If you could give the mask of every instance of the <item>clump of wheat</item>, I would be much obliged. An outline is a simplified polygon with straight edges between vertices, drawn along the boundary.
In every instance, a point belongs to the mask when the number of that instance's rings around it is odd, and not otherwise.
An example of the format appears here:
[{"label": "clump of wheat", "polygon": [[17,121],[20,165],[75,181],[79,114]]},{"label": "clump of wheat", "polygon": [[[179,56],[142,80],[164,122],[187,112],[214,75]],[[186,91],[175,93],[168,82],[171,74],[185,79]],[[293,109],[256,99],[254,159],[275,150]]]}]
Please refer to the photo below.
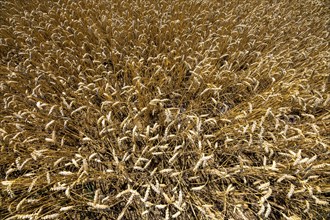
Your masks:
[{"label": "clump of wheat", "polygon": [[49,1],[33,0],[27,2],[12,0],[0,2],[0,145],[1,151],[0,164],[0,219],[9,219],[240,219],[270,218],[326,219],[329,208],[329,128],[330,124],[329,99],[329,8],[324,1],[251,1],[247,2],[231,1],[156,1],[149,0],[137,1],[69,0]]}]

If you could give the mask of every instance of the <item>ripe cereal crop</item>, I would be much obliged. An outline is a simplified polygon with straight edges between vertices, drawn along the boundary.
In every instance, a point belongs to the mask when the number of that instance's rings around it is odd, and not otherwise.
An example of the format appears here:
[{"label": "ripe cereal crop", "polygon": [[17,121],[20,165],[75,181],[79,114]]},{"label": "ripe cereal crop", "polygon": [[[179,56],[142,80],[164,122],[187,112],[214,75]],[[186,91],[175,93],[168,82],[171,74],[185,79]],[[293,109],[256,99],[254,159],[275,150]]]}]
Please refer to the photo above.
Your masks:
[{"label": "ripe cereal crop", "polygon": [[232,1],[212,0],[139,0],[135,1],[103,0],[28,0],[0,1],[0,219],[167,219],[329,219],[330,208],[330,128],[330,4],[328,0],[303,1],[271,0]]}]

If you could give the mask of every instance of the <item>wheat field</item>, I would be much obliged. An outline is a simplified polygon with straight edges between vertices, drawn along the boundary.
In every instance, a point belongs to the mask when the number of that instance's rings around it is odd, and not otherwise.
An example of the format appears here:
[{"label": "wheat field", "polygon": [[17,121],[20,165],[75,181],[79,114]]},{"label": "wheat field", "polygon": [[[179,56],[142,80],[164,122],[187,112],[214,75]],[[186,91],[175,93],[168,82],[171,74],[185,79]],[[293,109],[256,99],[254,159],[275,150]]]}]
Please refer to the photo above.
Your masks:
[{"label": "wheat field", "polygon": [[139,0],[135,1],[103,0],[28,0],[0,0],[0,219],[115,219],[119,220],[152,219],[207,219],[222,220],[285,219],[289,220],[310,219],[329,219],[330,205],[330,91],[330,1],[270,0],[233,1],[211,0]]}]

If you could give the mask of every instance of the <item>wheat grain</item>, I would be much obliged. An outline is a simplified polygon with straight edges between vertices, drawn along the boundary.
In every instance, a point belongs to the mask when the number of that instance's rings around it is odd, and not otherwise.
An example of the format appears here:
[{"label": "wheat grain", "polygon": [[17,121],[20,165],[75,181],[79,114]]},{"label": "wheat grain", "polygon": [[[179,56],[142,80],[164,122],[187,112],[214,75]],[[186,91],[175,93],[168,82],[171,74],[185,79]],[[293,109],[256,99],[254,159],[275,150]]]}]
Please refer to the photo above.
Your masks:
[{"label": "wheat grain", "polygon": [[130,188],[127,189],[121,192],[116,195],[116,198],[120,198],[121,197],[125,194],[129,193],[130,192]]},{"label": "wheat grain", "polygon": [[289,200],[292,196],[294,192],[295,186],[292,184],[291,183],[289,191],[287,195],[287,197]]},{"label": "wheat grain", "polygon": [[165,153],[163,152],[152,152],[152,155],[156,156],[163,155]]},{"label": "wheat grain", "polygon": [[46,124],[45,128],[46,132],[50,126],[55,122],[55,120],[51,120],[50,122]]},{"label": "wheat grain", "polygon": [[169,220],[170,218],[170,214],[169,207],[167,207],[165,213],[165,220]]},{"label": "wheat grain", "polygon": [[48,142],[52,143],[56,143],[56,134],[54,129],[52,133],[52,138],[45,138],[45,141]]},{"label": "wheat grain", "polygon": [[202,185],[197,187],[193,187],[189,190],[195,191],[199,191],[202,190],[205,186],[206,185]]},{"label": "wheat grain", "polygon": [[103,210],[111,208],[107,205],[101,204],[96,204],[89,202],[86,204],[94,208],[95,209]]},{"label": "wheat grain", "polygon": [[60,210],[61,212],[65,212],[73,209],[75,207],[73,206],[64,206],[66,207],[61,207]]},{"label": "wheat grain", "polygon": [[70,192],[70,187],[66,187],[65,194],[68,199],[72,199]]},{"label": "wheat grain", "polygon": [[200,158],[193,169],[194,172],[196,172],[202,163],[204,161],[201,159]]},{"label": "wheat grain", "polygon": [[151,183],[150,184],[150,185],[154,192],[157,192],[155,193],[160,194],[160,190],[159,187],[156,186]]},{"label": "wheat grain", "polygon": [[40,218],[44,220],[51,219],[57,219],[61,216],[60,215],[59,213],[54,213],[52,214],[46,215]]},{"label": "wheat grain", "polygon": [[64,186],[55,186],[50,189],[52,191],[62,191],[66,190],[66,187]]},{"label": "wheat grain", "polygon": [[26,200],[26,198],[24,198],[17,204],[16,209],[16,211],[19,211],[22,206]]},{"label": "wheat grain", "polygon": [[266,217],[264,218],[268,218],[270,214],[272,209],[271,208],[270,204],[268,202],[267,204],[267,208],[264,216]]},{"label": "wheat grain", "polygon": [[159,171],[159,173],[163,174],[164,173],[170,173],[174,170],[170,168],[166,169],[164,169]]},{"label": "wheat grain", "polygon": [[75,173],[73,173],[70,171],[60,171],[59,174],[65,176],[70,176],[74,174]]},{"label": "wheat grain", "polygon": [[36,183],[36,182],[38,179],[39,178],[34,178],[36,179],[33,179],[28,189],[28,192],[31,192],[33,188]]},{"label": "wheat grain", "polygon": [[181,211],[179,211],[177,212],[171,216],[171,217],[175,219],[176,218],[180,216],[181,215]]},{"label": "wheat grain", "polygon": [[134,166],[133,169],[139,171],[144,171],[144,168],[138,166]]},{"label": "wheat grain", "polygon": [[82,140],[86,142],[91,141],[92,141],[92,139],[88,137],[84,137]]},{"label": "wheat grain", "polygon": [[263,214],[265,211],[265,207],[262,203],[261,206],[261,207],[258,213],[259,216]]},{"label": "wheat grain", "polygon": [[306,164],[310,164],[314,162],[317,158],[317,155],[314,155],[314,156],[306,161]]},{"label": "wheat grain", "polygon": [[167,205],[165,204],[157,204],[159,205],[155,205],[155,208],[159,209],[163,209],[167,207]]},{"label": "wheat grain", "polygon": [[[31,219],[29,220],[35,219],[36,215],[37,214],[28,214],[24,215],[22,214],[18,214],[14,216],[13,217],[12,219],[16,219],[14,218],[18,219]],[[10,219],[9,217],[8,219]]]},{"label": "wheat grain", "polygon": [[98,153],[94,153],[92,154],[88,157],[88,161],[90,161],[96,156],[98,156]]},{"label": "wheat grain", "polygon": [[226,190],[226,194],[227,194],[234,190],[236,188],[231,184],[229,185],[228,186]]},{"label": "wheat grain", "polygon": [[311,196],[314,198],[316,204],[321,205],[329,205],[329,202],[327,201],[321,200],[314,195]]},{"label": "wheat grain", "polygon": [[322,163],[322,164],[313,165],[312,168],[313,169],[320,169],[325,167],[330,166],[330,164],[326,163]]},{"label": "wheat grain", "polygon": [[183,194],[181,188],[179,191],[178,199],[177,203],[179,207],[181,207],[183,200]]},{"label": "wheat grain", "polygon": [[147,215],[150,211],[151,210],[146,210],[142,212],[141,215],[144,216],[142,215]]},{"label": "wheat grain", "polygon": [[271,196],[273,191],[271,190],[273,189],[269,188],[265,195],[261,198],[260,203],[263,204],[266,200],[267,202],[267,199]]},{"label": "wheat grain", "polygon": [[180,152],[176,152],[169,160],[169,164],[170,162],[171,164],[175,162],[174,161],[178,155],[179,153]]},{"label": "wheat grain", "polygon": [[268,189],[270,185],[270,182],[265,182],[267,183],[264,183],[258,186],[258,188],[259,190]]},{"label": "wheat grain", "polygon": [[149,196],[150,189],[150,185],[148,185],[144,196],[142,200],[144,202],[146,202]]},{"label": "wheat grain", "polygon": [[6,173],[6,177],[5,180],[6,178],[7,180],[9,175],[17,170],[16,168],[11,168],[7,170]]},{"label": "wheat grain", "polygon": [[46,176],[47,184],[51,184],[50,173],[48,172],[47,171]]}]

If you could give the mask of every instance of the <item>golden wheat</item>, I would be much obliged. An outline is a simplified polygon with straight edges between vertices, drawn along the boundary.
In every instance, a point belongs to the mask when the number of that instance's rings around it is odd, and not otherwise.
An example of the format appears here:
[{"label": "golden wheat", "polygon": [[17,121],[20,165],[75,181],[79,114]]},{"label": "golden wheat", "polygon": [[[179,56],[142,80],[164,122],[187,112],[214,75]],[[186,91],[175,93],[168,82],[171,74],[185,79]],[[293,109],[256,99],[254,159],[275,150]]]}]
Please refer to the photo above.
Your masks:
[{"label": "golden wheat", "polygon": [[0,2],[0,182],[0,219],[268,219],[329,219],[330,168],[329,153],[330,114],[329,41],[330,8],[328,0],[308,1],[205,1],[161,0],[123,1],[90,0],[28,1],[10,0]]}]

